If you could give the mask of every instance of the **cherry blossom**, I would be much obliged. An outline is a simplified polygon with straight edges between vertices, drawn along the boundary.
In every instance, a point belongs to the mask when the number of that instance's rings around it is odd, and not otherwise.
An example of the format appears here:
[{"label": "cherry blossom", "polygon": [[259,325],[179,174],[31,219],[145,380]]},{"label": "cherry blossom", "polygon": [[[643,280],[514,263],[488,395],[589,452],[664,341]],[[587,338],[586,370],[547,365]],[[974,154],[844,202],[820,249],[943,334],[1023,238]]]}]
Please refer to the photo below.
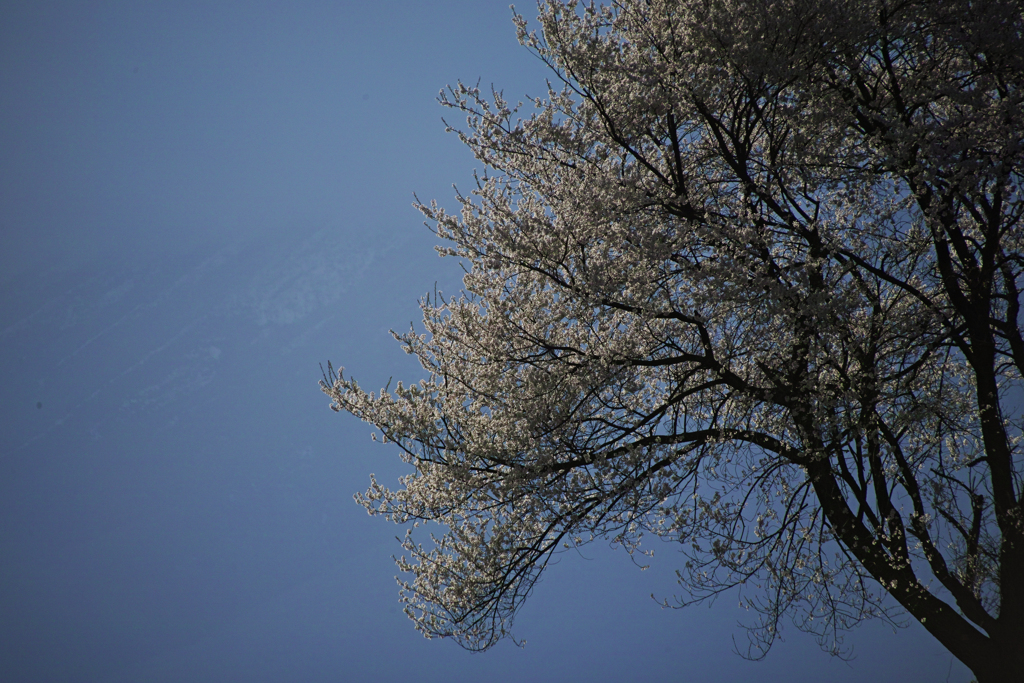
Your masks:
[{"label": "cherry blossom", "polygon": [[455,215],[433,203],[419,205],[448,255],[466,265],[463,293],[423,299],[423,329],[395,335],[429,375],[421,382],[368,393],[340,369],[322,384],[334,407],[372,424],[415,469],[393,489],[375,480],[358,499],[368,511],[409,527],[399,562],[406,611],[422,632],[483,650],[511,633],[513,618],[554,554],[596,540],[611,540],[644,565],[656,546],[680,550],[678,606],[734,590],[755,616],[749,627],[752,656],[768,651],[786,617],[834,654],[844,653],[842,633],[864,619],[910,614],[984,682],[1024,677],[1024,526],[1020,399],[1024,344],[1021,332],[1024,27],[1019,4],[999,1],[923,3],[822,0],[625,0],[601,6],[562,2],[541,3],[536,28],[517,15],[519,41],[551,69],[546,95],[523,104],[460,82],[442,93],[440,102],[468,118],[457,134],[486,167]]}]

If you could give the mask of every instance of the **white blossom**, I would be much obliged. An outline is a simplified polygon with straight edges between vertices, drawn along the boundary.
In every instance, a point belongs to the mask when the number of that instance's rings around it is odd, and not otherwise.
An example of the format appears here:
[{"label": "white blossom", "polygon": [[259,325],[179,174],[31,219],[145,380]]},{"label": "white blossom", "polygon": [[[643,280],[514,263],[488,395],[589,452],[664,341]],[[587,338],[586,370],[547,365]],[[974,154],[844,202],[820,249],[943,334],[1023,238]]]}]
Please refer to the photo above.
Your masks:
[{"label": "white blossom", "polygon": [[787,614],[829,651],[842,653],[842,632],[867,617],[892,618],[897,603],[985,681],[1024,672],[1024,527],[1020,411],[1024,343],[1020,330],[1023,40],[1020,6],[1000,1],[917,3],[816,0],[624,0],[603,6],[554,1],[539,5],[539,31],[517,16],[519,40],[552,69],[546,96],[531,101],[532,111],[460,83],[441,94],[441,103],[468,116],[458,135],[487,168],[454,216],[433,203],[420,205],[448,255],[467,264],[463,293],[423,299],[423,331],[396,335],[430,375],[423,382],[370,394],[333,369],[323,385],[333,405],[372,424],[416,468],[392,490],[373,480],[359,500],[370,511],[399,523],[436,522],[440,535],[402,541],[406,611],[427,636],[450,636],[477,650],[511,634],[512,619],[554,553],[604,538],[635,555],[649,537],[672,541],[682,553],[679,605],[737,588],[742,605],[761,617],[749,627],[755,653],[769,648]]}]

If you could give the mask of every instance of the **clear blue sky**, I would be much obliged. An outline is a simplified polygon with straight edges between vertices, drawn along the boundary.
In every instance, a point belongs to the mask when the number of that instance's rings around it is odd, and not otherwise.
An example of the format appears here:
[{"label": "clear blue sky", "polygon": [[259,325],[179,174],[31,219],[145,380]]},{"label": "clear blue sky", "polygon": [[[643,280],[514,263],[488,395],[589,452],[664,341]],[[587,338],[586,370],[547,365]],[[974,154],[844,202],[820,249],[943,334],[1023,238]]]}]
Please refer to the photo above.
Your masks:
[{"label": "clear blue sky", "polygon": [[918,626],[895,633],[876,623],[848,634],[856,656],[850,664],[831,659],[793,627],[762,663],[733,655],[733,639],[744,642],[735,596],[683,611],[660,610],[648,595],[672,596],[675,551],[659,545],[652,569],[642,573],[623,555],[598,543],[553,565],[517,621],[525,650],[506,642],[480,656],[419,636],[399,609],[392,561],[401,529],[367,515],[351,499],[374,471],[382,482],[403,472],[394,449],[370,442],[368,427],[331,411],[317,388],[319,363],[331,359],[371,387],[420,373],[386,333],[418,318],[417,298],[435,287],[458,290],[458,264],[436,258],[432,237],[411,205],[413,193],[451,205],[452,182],[468,188],[476,162],[443,127],[436,92],[457,79],[495,84],[513,98],[544,93],[543,66],[516,44],[510,9],[504,2],[6,2],[0,5],[0,491],[0,678],[6,681],[553,681],[966,681],[968,673]]}]

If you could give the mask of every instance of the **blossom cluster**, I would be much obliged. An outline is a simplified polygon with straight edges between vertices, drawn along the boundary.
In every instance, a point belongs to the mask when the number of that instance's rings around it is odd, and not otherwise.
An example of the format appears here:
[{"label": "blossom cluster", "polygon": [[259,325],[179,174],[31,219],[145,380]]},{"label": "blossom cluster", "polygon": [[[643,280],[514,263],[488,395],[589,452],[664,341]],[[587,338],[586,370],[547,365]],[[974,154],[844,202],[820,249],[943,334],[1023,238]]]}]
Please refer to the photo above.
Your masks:
[{"label": "blossom cluster", "polygon": [[743,603],[759,614],[751,629],[754,648],[770,647],[786,613],[831,651],[842,651],[840,632],[867,617],[892,615],[892,599],[925,624],[960,618],[964,631],[988,627],[1007,598],[999,580],[1024,547],[1019,413],[1010,397],[1021,388],[1024,347],[1020,334],[1022,109],[1021,18],[1003,3],[869,3],[828,0],[622,1],[603,6],[554,1],[540,5],[539,31],[517,16],[519,39],[553,72],[546,96],[524,105],[461,83],[442,93],[441,103],[467,115],[459,136],[487,168],[455,215],[431,203],[420,206],[448,255],[467,265],[462,294],[423,299],[423,331],[395,335],[430,376],[417,384],[369,394],[341,372],[322,385],[335,407],[367,421],[397,445],[414,470],[394,490],[376,482],[358,499],[370,511],[402,524],[438,523],[444,532],[421,540],[411,528],[399,563],[407,611],[427,636],[452,636],[479,650],[510,634],[512,619],[554,553],[597,539],[609,539],[632,554],[650,552],[643,538],[662,538],[681,551],[682,604],[741,586]]}]

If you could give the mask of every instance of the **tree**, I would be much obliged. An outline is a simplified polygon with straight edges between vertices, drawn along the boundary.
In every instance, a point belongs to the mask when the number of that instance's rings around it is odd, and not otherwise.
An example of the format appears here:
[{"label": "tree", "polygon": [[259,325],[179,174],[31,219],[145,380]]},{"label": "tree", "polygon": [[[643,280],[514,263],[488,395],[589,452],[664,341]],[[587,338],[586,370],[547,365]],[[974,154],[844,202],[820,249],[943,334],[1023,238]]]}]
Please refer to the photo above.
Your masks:
[{"label": "tree", "polygon": [[650,552],[644,538],[665,539],[682,552],[680,605],[736,588],[759,617],[750,630],[755,653],[768,650],[786,614],[830,651],[842,652],[840,633],[868,617],[892,618],[901,607],[985,682],[1024,679],[1024,534],[1021,394],[1024,344],[1021,332],[1024,22],[1017,2],[877,0],[621,0],[606,7],[555,1],[539,6],[540,33],[515,16],[520,41],[551,68],[552,79],[525,119],[503,96],[460,84],[441,94],[441,102],[469,116],[460,138],[488,168],[455,216],[433,204],[420,206],[445,247],[467,267],[462,295],[423,299],[424,332],[396,335],[429,373],[429,380],[371,394],[333,368],[322,386],[333,406],[373,424],[415,468],[394,491],[374,481],[359,499],[371,513],[402,523],[438,522],[447,530],[423,546],[409,529],[400,561],[406,610],[426,636],[451,636],[468,648],[485,649],[510,632],[511,621],[554,552],[606,538],[633,554]]}]

